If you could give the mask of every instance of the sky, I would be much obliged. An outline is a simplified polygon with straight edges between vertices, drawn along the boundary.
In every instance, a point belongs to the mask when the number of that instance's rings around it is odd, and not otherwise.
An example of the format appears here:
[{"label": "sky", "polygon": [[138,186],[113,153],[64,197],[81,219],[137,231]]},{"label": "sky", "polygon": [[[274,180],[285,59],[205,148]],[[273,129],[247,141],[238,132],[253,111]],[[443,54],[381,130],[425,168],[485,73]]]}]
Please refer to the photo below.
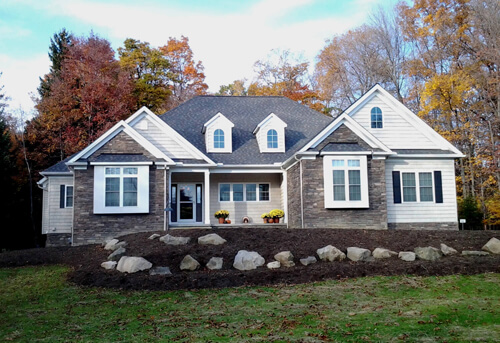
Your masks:
[{"label": "sky", "polygon": [[32,111],[34,104],[31,97],[36,96],[40,78],[49,71],[48,49],[51,37],[63,28],[77,36],[87,36],[91,31],[110,41],[115,52],[127,37],[149,42],[154,47],[165,45],[170,37],[188,36],[195,60],[201,60],[205,68],[206,82],[209,86],[209,92],[217,92],[221,86],[243,78],[251,80],[253,76],[253,65],[257,60],[266,59],[272,49],[289,50],[300,55],[313,66],[316,57],[328,39],[367,22],[370,12],[379,5],[392,7],[397,0],[188,0],[0,0],[0,70],[3,74],[0,78],[0,86],[4,85],[3,92],[10,97],[9,106],[15,110],[22,108],[26,112]]}]

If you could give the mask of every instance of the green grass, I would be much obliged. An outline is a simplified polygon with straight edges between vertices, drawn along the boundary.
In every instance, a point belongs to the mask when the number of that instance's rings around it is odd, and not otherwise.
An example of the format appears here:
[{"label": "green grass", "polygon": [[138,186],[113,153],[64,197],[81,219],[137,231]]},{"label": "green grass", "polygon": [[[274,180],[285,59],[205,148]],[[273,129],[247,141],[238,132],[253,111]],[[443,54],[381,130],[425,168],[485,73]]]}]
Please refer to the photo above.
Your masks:
[{"label": "green grass", "polygon": [[115,342],[200,341],[272,342],[359,341],[385,342],[406,340],[411,342],[448,341],[500,341],[500,274],[487,274],[472,276],[422,277],[374,277],[351,280],[321,282],[296,286],[254,287],[214,290],[159,292],[129,292],[95,288],[82,288],[66,282],[67,267],[51,266],[10,269],[0,269],[0,341],[37,342],[77,341],[82,342]]}]

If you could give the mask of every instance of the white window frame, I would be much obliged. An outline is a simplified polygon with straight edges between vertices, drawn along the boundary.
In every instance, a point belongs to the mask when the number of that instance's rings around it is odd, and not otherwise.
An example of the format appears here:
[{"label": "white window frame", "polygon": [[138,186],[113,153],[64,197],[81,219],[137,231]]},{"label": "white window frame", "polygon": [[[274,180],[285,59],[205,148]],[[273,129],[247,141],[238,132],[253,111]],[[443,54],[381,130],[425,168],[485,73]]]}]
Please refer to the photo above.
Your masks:
[{"label": "white window frame", "polygon": [[[401,203],[411,204],[420,203],[436,203],[435,188],[434,172],[426,170],[421,171],[411,170],[401,170],[400,173]],[[404,201],[404,196],[403,173],[407,173],[414,174],[415,176],[416,197],[416,201]],[[426,173],[431,174],[431,182],[432,197],[432,201],[422,201],[420,193],[420,173]]]},{"label": "white window frame", "polygon": [[[273,151],[279,149],[279,134],[277,130],[273,128],[271,128],[267,130],[266,137],[266,148]],[[270,136],[275,138],[277,140],[270,141],[269,138],[270,138],[269,133],[271,132],[269,131],[274,131],[275,135]],[[271,146],[274,143],[276,143],[276,147],[269,146],[270,144],[271,142]]]},{"label": "white window frame", "polygon": [[[369,208],[369,190],[367,170],[367,156],[363,155],[337,155],[333,156],[324,156],[323,160],[324,196],[325,208]],[[357,200],[349,201],[349,186],[348,179],[349,181],[348,172],[350,170],[360,170],[361,192],[361,200]],[[343,170],[345,177],[345,201],[334,200],[333,181],[333,170]],[[343,160],[345,164],[341,167],[332,167],[332,160]],[[348,166],[348,160],[360,160],[360,166],[356,167]]]},{"label": "white window frame", "polygon": [[[64,204],[65,208],[73,208],[74,204],[74,186],[72,185],[65,185]],[[72,205],[68,205],[68,188],[71,187],[73,191],[72,196]]]},{"label": "white window frame", "polygon": [[[94,166],[94,214],[115,214],[138,213],[149,213],[149,166],[133,165],[124,165],[116,166],[111,165],[107,166]],[[106,177],[120,177],[120,206],[105,206],[106,186]],[[123,206],[123,179],[127,177],[133,176],[137,177],[137,206]],[[106,168],[120,168],[120,174],[105,174]],[[123,174],[124,168],[137,168],[138,172],[137,174]]]},{"label": "white window frame", "polygon": [[[370,128],[373,129],[378,130],[383,129],[385,125],[384,120],[383,110],[378,106],[373,106],[370,110]],[[382,127],[378,128],[379,127],[372,127],[372,112],[374,108],[378,108],[380,111],[381,121]]]},{"label": "white window frame", "polygon": [[[226,148],[226,133],[223,129],[219,128],[215,128],[213,132],[213,147],[214,151],[223,150],[227,149]],[[216,147],[216,132],[220,130],[222,133],[222,147]],[[220,142],[221,141],[217,142],[220,143]]]},{"label": "white window frame", "polygon": [[[222,203],[227,203],[231,202],[236,203],[242,203],[246,202],[250,203],[261,202],[271,202],[271,184],[268,182],[220,182],[218,185],[218,201]],[[233,185],[238,185],[243,184],[243,201],[233,201]],[[226,185],[230,185],[230,200],[220,200],[221,186],[222,184]],[[260,190],[259,185],[263,184],[268,185],[269,189],[269,200],[260,200]],[[247,185],[256,185],[256,200],[246,200],[247,190]]]}]

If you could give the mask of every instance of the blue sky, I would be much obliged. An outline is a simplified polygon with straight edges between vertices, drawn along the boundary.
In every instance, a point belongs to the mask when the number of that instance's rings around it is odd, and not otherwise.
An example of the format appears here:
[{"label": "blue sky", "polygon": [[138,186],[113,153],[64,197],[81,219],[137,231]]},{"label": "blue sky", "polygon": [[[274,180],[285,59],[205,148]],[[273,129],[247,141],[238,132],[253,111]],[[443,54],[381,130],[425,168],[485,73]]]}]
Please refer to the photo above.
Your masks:
[{"label": "blue sky", "polygon": [[170,37],[188,36],[196,60],[201,60],[205,67],[206,81],[211,92],[216,92],[220,86],[242,78],[253,79],[253,62],[267,56],[272,49],[287,49],[300,54],[313,65],[315,57],[325,44],[326,39],[367,22],[370,11],[379,5],[392,7],[397,0],[252,0],[245,1],[225,0],[58,0],[0,0],[0,72],[4,73],[0,80],[0,85],[4,85],[4,92],[11,97],[10,106],[13,110],[21,107],[28,112],[34,107],[29,94],[36,94],[39,78],[49,71],[48,48],[52,35],[64,28],[78,36],[87,35],[92,30],[100,36],[109,40],[115,50],[129,37],[149,42],[154,46],[164,45]]}]

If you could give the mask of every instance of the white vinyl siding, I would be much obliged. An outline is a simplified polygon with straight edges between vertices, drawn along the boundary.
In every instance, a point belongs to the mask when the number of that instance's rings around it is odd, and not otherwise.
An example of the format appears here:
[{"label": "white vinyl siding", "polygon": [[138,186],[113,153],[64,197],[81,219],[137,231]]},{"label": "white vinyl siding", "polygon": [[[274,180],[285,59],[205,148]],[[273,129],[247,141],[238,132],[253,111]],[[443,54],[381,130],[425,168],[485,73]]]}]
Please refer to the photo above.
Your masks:
[{"label": "white vinyl siding", "polygon": [[[386,162],[386,181],[387,201],[388,223],[395,223],[434,222],[457,222],[457,211],[455,177],[454,162],[452,159],[431,159],[427,160],[419,159],[393,159],[389,158]],[[422,201],[421,197],[422,185],[422,181],[419,182],[419,173],[433,173],[433,171],[441,171],[442,179],[442,183],[443,203],[435,203],[435,199],[433,194],[433,201]],[[416,181],[416,189],[417,201],[411,202],[405,202],[403,198],[403,177],[404,173],[414,173]],[[394,200],[392,174],[393,171],[401,171],[401,191],[402,203],[394,204]],[[434,181],[432,176],[432,194],[434,191]]]},{"label": "white vinyl siding", "polygon": [[159,128],[152,122],[145,117],[144,117],[134,125],[134,129],[155,146],[162,152],[170,158],[185,159],[196,159],[197,157],[193,156],[189,151]]},{"label": "white vinyl siding", "polygon": [[73,222],[73,207],[60,208],[60,189],[61,185],[69,186],[73,186],[73,175],[70,176],[49,176],[47,182],[48,191],[44,191],[43,198],[44,203],[42,223],[42,231],[44,234],[49,233],[71,233]]},{"label": "white vinyl siding", "polygon": [[[393,107],[388,105],[377,94],[373,98],[368,101],[353,114],[352,118],[356,121],[374,136],[391,149],[436,149],[436,144],[430,140],[427,136],[419,132],[412,123],[408,121],[402,116],[395,111]],[[371,110],[375,107],[381,108],[383,119],[383,128],[371,128]]]},{"label": "white vinyl siding", "polygon": [[[252,225],[262,223],[261,214],[266,213],[274,209],[280,209],[284,210],[284,206],[282,202],[281,183],[282,175],[278,174],[211,174],[210,179],[210,217],[211,224],[218,224],[217,219],[212,215],[219,210],[227,210],[231,213],[229,219],[235,224],[241,224],[244,216],[250,217]],[[219,185],[221,184],[241,184],[245,185],[252,184],[256,184],[257,190],[257,201],[219,201]],[[269,184],[270,201],[258,201],[259,193],[259,184]]]},{"label": "white vinyl siding", "polygon": [[[207,152],[218,153],[232,153],[232,129],[234,126],[234,124],[222,114],[218,113],[206,123],[204,135],[205,135],[205,143]],[[214,139],[215,137],[215,132],[218,130],[222,130],[224,135],[224,143],[223,147],[216,147]]]},{"label": "white vinyl siding", "polygon": [[[276,116],[268,116],[269,120],[264,120],[262,125],[256,134],[256,138],[259,146],[260,152],[268,153],[277,152],[285,152],[285,129],[287,125],[281,119]],[[277,146],[276,148],[268,146],[268,135],[270,130],[274,130],[276,134],[276,140]]]}]

